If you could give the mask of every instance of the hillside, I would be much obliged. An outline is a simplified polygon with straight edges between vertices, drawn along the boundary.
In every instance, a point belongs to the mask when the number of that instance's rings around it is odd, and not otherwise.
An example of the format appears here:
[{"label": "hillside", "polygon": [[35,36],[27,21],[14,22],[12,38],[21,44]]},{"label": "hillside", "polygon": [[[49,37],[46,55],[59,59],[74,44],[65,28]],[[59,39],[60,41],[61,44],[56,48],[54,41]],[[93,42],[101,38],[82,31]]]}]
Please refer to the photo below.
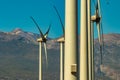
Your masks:
[{"label": "hillside", "polygon": [[[38,52],[39,54],[38,48],[39,50],[38,42],[36,41],[39,36],[39,35],[34,33],[26,32],[20,29],[16,29],[10,32],[0,32],[0,79],[9,80],[38,80]],[[120,34],[105,34],[104,37],[104,43],[105,47],[104,48],[103,65],[102,67],[103,71],[102,71],[104,79],[105,80],[115,79],[116,74],[118,75],[117,79],[118,78],[120,77],[120,63],[119,65],[120,57],[120,53],[119,55],[120,49]],[[56,42],[56,39],[49,39],[48,43],[47,41],[48,56],[49,64],[48,63],[48,68],[44,67],[46,66],[45,61],[45,56],[46,55],[42,54],[43,58],[43,80],[49,80],[47,79],[55,80],[59,80],[59,43]],[[95,66],[96,76],[96,80],[100,77],[99,64],[100,66],[100,56],[98,44],[98,40],[96,38],[95,41]],[[44,52],[44,48],[42,48],[43,54]]]},{"label": "hillside", "polygon": [[[24,31],[20,29],[16,29],[11,32],[0,32],[0,80],[5,78],[7,80],[6,77],[7,78],[10,80],[38,80],[38,56],[39,50],[38,52],[39,47],[38,44],[37,39],[39,36],[40,35],[28,32],[24,32]],[[43,66],[45,69],[43,70],[45,74],[49,75],[49,77],[51,77],[51,73],[49,72],[53,71],[53,74],[57,74],[52,78],[54,79],[58,73],[59,65],[58,67],[59,61],[59,55],[58,48],[54,49],[54,47],[55,46],[58,46],[58,44],[53,44],[50,43],[54,41],[52,40],[50,41],[49,41],[47,45],[48,45],[48,54],[49,66],[53,66],[49,69],[48,70],[46,74],[46,72],[45,63],[45,59],[44,54],[42,54],[43,58]],[[56,63],[58,64],[54,64],[54,62]],[[43,50],[44,52],[44,47]],[[42,77],[45,78],[47,77]],[[51,45],[55,45],[53,46]]]}]

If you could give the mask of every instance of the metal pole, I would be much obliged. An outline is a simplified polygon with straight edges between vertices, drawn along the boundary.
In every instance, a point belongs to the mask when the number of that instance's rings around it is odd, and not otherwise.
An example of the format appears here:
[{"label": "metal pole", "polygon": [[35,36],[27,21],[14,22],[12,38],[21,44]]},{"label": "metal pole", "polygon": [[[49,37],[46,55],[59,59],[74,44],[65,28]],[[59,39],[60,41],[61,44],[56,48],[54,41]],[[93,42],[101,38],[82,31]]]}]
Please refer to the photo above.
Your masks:
[{"label": "metal pole", "polygon": [[87,17],[87,0],[81,0],[81,28],[80,31],[81,33],[80,40],[81,38],[80,43],[80,80],[89,80],[89,77],[88,72],[89,74],[88,69],[88,38],[87,40],[88,36],[88,31],[87,33],[88,29],[88,27],[87,23],[88,25],[87,20],[88,22]]},{"label": "metal pole", "polygon": [[95,75],[94,68],[94,23],[95,22],[91,21],[91,40],[92,52],[92,56],[91,54],[92,58],[91,56],[92,61],[91,59],[92,63],[92,80],[95,80],[95,76],[93,75]]},{"label": "metal pole", "polygon": [[64,37],[61,38],[56,41],[60,43],[60,80],[64,80],[64,44],[65,40]]},{"label": "metal pole", "polygon": [[88,14],[87,13],[88,17],[87,15],[88,19],[88,59],[89,73],[89,80],[92,80],[92,46],[91,42],[92,44],[91,40],[92,42],[91,38],[92,40],[91,35],[91,0],[88,0],[87,4],[87,8]]},{"label": "metal pole", "polygon": [[64,37],[60,38],[56,41],[60,43],[60,80],[64,80],[64,67],[63,69],[64,65],[64,61],[63,63],[64,59]]},{"label": "metal pole", "polygon": [[61,42],[60,45],[60,80],[63,80],[63,42]]},{"label": "metal pole", "polygon": [[77,80],[76,74],[77,70],[77,66],[76,68],[77,62],[77,58],[78,48],[77,44],[78,46],[77,41],[78,43],[77,39],[78,35],[76,34],[78,34],[77,29],[78,25],[77,27],[77,0],[66,0],[65,3],[65,55],[64,70],[64,80]]},{"label": "metal pole", "polygon": [[42,38],[36,40],[39,42],[39,80],[42,80],[42,42],[43,42]]},{"label": "metal pole", "polygon": [[39,80],[42,80],[42,42],[39,42],[39,51],[40,49],[39,54]]}]

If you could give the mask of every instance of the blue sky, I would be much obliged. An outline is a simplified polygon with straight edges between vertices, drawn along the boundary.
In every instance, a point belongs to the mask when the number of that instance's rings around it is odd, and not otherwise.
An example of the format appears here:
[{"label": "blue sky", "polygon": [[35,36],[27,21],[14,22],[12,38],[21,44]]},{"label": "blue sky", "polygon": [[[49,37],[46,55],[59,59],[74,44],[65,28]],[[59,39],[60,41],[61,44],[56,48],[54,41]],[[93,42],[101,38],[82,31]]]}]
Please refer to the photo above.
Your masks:
[{"label": "blue sky", "polygon": [[[65,0],[0,0],[0,31],[9,32],[16,28],[20,28],[24,30],[25,31],[33,32],[35,33],[39,33],[37,29],[34,24],[30,18],[30,16],[33,16],[34,18],[38,23],[43,32],[45,32],[47,29],[50,23],[52,24],[51,30],[49,36],[53,38],[58,37],[62,35],[62,31],[60,23],[55,11],[52,5],[55,5],[57,8],[62,18],[64,24],[64,19],[65,15],[64,14]],[[120,16],[119,17],[120,12],[119,5],[120,1],[118,0],[115,1],[111,0],[101,0],[102,14],[102,18],[104,33],[120,33],[120,26],[119,22]],[[96,0],[92,0],[92,7],[93,5],[93,1],[95,1]],[[78,3],[80,3],[80,0],[78,0]],[[106,1],[109,1],[109,4],[107,4],[108,2]],[[80,11],[79,14],[80,16]],[[78,17],[79,19],[79,16]]]}]

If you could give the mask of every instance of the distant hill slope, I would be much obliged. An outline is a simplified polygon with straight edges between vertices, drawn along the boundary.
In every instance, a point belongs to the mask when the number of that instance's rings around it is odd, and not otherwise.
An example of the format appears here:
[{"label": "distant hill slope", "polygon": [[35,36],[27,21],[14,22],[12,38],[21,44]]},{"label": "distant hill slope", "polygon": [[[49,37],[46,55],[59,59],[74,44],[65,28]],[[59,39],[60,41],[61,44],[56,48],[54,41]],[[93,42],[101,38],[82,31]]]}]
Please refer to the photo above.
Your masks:
[{"label": "distant hill slope", "polygon": [[[37,34],[32,33],[28,32],[24,32],[24,31],[20,29],[16,29],[11,32],[0,32],[0,80],[3,78],[9,78],[9,80],[20,80],[18,79],[27,80],[38,80],[38,58],[39,48],[37,40],[38,37],[39,39],[39,35]],[[53,66],[49,69],[48,68],[48,72],[46,73],[45,63],[45,59],[44,54],[42,54],[43,58],[44,75],[45,74],[48,74],[50,79],[51,76],[51,73],[49,72],[53,71],[53,74],[58,74],[59,68],[58,63],[59,65],[59,59],[58,44],[54,43],[54,40],[51,40],[47,43],[48,47],[48,54],[49,66]],[[56,76],[56,75],[52,78],[54,79]],[[44,47],[42,51],[44,52]],[[46,78],[45,76],[44,78]],[[55,48],[57,49],[54,49]]]},{"label": "distant hill slope", "polygon": [[[34,33],[26,32],[20,29],[16,29],[11,32],[0,32],[0,79],[5,78],[9,78],[9,80],[16,80],[14,79],[21,80],[19,79],[26,80],[38,80],[38,56],[39,50],[38,52],[39,47],[38,45],[37,38],[39,38],[39,35]],[[119,65],[120,57],[120,34],[105,34],[104,37],[104,43],[105,47],[104,50],[104,54],[103,61],[104,65],[103,69],[104,77],[105,80],[109,80],[113,78],[113,76],[111,76],[107,73],[112,73],[116,71],[120,74],[120,63]],[[47,79],[54,80],[59,80],[59,43],[56,42],[56,39],[49,39],[48,43],[47,41],[48,57],[49,62],[48,67],[48,69],[46,69],[45,61],[44,48],[42,48],[43,54],[42,53],[43,59],[43,72],[44,70],[43,80],[49,80]],[[96,74],[98,80],[99,76],[99,73],[100,57],[98,41],[96,38],[94,45],[95,43],[95,63],[96,67],[95,68],[97,75]],[[108,68],[109,66],[109,70],[104,69],[107,68]]]},{"label": "distant hill slope", "polygon": [[[104,37],[104,45],[103,60],[102,58],[103,64],[103,71],[101,71],[105,74],[103,75],[106,76],[110,78],[110,79],[107,79],[109,80],[111,79],[114,80],[117,78],[115,76],[118,75],[117,77],[119,80],[120,78],[120,62],[119,64],[120,60],[120,34],[116,34],[112,33],[113,34],[105,34]],[[98,69],[96,69],[99,74],[99,68],[98,67],[100,64],[100,54],[98,44],[98,39],[96,39],[94,43],[95,45],[95,58],[96,68]]]}]

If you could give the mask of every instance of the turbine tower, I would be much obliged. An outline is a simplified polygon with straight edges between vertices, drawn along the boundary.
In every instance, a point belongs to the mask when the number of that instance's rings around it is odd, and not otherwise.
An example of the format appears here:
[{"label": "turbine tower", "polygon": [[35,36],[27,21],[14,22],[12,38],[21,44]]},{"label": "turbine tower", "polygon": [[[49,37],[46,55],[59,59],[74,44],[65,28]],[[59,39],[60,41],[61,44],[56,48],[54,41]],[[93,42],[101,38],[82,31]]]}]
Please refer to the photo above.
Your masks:
[{"label": "turbine tower", "polygon": [[87,26],[88,22],[88,19],[87,14],[88,16],[87,9],[87,0],[81,0],[81,24],[80,33],[81,31],[80,38],[80,54],[79,59],[80,57],[80,64],[79,62],[80,66],[79,69],[80,67],[79,73],[80,71],[79,77],[80,75],[80,79],[78,80],[89,80],[89,76],[88,65],[88,24]]},{"label": "turbine tower", "polygon": [[94,74],[95,76],[94,67],[95,69],[94,64],[94,25],[92,20],[91,23],[91,80],[95,80],[95,77]]},{"label": "turbine tower", "polygon": [[60,80],[64,80],[64,74],[63,76],[64,72],[63,73],[64,69],[64,67],[63,69],[64,65],[64,61],[63,63],[64,59],[64,44],[65,40],[64,37],[65,33],[64,26],[62,22],[62,20],[58,11],[56,7],[54,6],[53,6],[55,10],[60,21],[63,32],[63,37],[62,37],[57,40],[60,44]]},{"label": "turbine tower", "polygon": [[56,41],[60,43],[60,80],[64,80],[64,75],[62,74],[64,74],[63,70],[64,72],[64,61],[63,63],[64,59],[64,41],[65,43],[64,37],[62,37],[60,38]]},{"label": "turbine tower", "polygon": [[50,24],[48,29],[45,34],[43,34],[40,28],[37,23],[34,19],[33,17],[29,17],[32,19],[39,31],[41,36],[42,37],[37,40],[39,43],[39,51],[40,49],[39,54],[39,80],[42,80],[42,43],[44,43],[45,55],[46,61],[46,65],[48,68],[48,64],[47,53],[47,49],[46,45],[47,37],[51,27],[51,24]]},{"label": "turbine tower", "polygon": [[77,59],[78,49],[78,45],[77,41],[78,42],[77,40],[78,36],[77,29],[78,25],[77,24],[77,0],[65,0],[65,55],[64,70],[64,80],[77,80],[77,75],[76,77],[77,73],[77,66],[76,68],[77,64]]},{"label": "turbine tower", "polygon": [[88,66],[89,68],[88,67],[89,73],[89,80],[93,80],[92,77],[92,43],[91,45],[92,41],[91,28],[91,0],[88,0],[87,3],[87,12],[88,12],[87,16],[88,20],[87,19],[88,29]]}]

